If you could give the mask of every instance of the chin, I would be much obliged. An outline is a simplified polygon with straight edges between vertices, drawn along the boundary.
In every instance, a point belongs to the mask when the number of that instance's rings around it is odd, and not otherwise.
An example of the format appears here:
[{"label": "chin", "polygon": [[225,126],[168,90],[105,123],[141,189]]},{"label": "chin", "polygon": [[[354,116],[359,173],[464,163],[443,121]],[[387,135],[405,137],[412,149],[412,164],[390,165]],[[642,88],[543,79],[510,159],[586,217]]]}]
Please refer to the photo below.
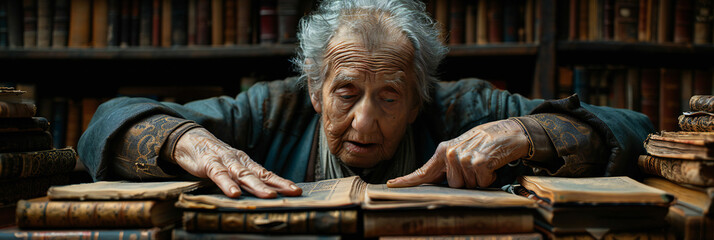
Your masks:
[{"label": "chin", "polygon": [[378,157],[376,157],[360,156],[360,157],[347,154],[340,154],[343,156],[339,156],[340,160],[345,164],[350,167],[361,168],[370,168],[376,166],[382,160]]}]

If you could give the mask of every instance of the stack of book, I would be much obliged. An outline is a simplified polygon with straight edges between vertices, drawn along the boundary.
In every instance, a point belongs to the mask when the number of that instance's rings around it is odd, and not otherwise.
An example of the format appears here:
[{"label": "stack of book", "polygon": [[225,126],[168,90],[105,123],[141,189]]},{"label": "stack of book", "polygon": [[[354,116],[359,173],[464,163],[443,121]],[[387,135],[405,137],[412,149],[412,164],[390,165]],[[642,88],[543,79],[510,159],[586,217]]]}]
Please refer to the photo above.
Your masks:
[{"label": "stack of book", "polygon": [[691,112],[685,112],[679,116],[679,126],[682,131],[664,132],[649,135],[644,144],[647,154],[639,156],[638,165],[642,171],[648,175],[643,182],[649,185],[666,191],[676,196],[678,200],[671,208],[667,218],[680,239],[714,239],[714,234],[711,230],[714,226],[714,219],[712,212],[712,199],[714,199],[714,96],[708,95],[695,95],[690,98],[689,105]]},{"label": "stack of book", "polygon": [[666,192],[646,185],[627,177],[608,177],[570,178],[535,176],[524,176],[519,179],[520,186],[516,188],[516,193],[537,200],[539,213],[535,219],[536,228],[550,239],[664,239],[670,235],[666,230],[666,215],[674,197]]},{"label": "stack of book", "polygon": [[16,211],[16,226],[11,227],[0,230],[0,239],[134,239],[170,239],[171,229],[180,221],[181,213],[174,205],[180,193],[194,190],[202,186],[202,182],[188,181],[164,182],[116,182],[102,181],[101,182],[74,184],[62,186],[54,186],[49,189],[47,196],[25,200],[18,201]]},{"label": "stack of book", "polygon": [[72,148],[58,149],[52,149],[52,136],[49,130],[50,124],[47,119],[35,116],[36,108],[33,102],[23,100],[22,95],[26,92],[8,87],[1,87],[0,92],[0,187],[0,226],[6,226],[14,224],[15,208],[17,200],[44,196],[51,185],[57,185],[68,184],[70,180],[68,173],[73,170],[77,161],[77,154]]},{"label": "stack of book", "polygon": [[311,238],[316,239],[412,237],[425,238],[437,236],[456,236],[466,239],[542,239],[541,235],[535,232],[533,221],[535,201],[500,190],[476,190],[454,189],[443,186],[428,185],[406,188],[388,188],[383,184],[367,184],[356,176],[308,183],[297,183],[304,190],[301,197],[279,197],[275,199],[261,199],[247,195],[235,199],[227,197],[221,193],[182,194],[176,205],[183,209],[183,226],[174,230],[173,239],[235,239],[240,236],[252,239],[293,238]]}]

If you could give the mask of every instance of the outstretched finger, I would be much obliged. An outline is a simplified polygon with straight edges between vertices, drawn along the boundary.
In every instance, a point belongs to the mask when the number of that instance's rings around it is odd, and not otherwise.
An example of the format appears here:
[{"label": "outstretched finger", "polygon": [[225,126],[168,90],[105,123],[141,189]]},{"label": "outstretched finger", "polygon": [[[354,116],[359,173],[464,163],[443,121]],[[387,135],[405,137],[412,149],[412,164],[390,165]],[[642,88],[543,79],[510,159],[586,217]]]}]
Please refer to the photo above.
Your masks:
[{"label": "outstretched finger", "polygon": [[388,187],[405,187],[416,186],[425,183],[433,183],[439,181],[443,179],[444,173],[445,163],[444,161],[445,157],[443,152],[445,148],[440,146],[430,160],[421,167],[413,172],[407,175],[390,180],[386,183]]},{"label": "outstretched finger", "polygon": [[208,172],[208,176],[223,192],[227,196],[233,198],[240,196],[242,192],[241,191],[238,184],[232,179],[227,168],[218,162],[215,162],[209,166]]},{"label": "outstretched finger", "polygon": [[237,161],[228,161],[227,165],[232,178],[236,182],[240,184],[243,189],[247,191],[260,198],[273,198],[277,197],[277,192],[272,188],[267,185],[258,178],[254,173]]}]

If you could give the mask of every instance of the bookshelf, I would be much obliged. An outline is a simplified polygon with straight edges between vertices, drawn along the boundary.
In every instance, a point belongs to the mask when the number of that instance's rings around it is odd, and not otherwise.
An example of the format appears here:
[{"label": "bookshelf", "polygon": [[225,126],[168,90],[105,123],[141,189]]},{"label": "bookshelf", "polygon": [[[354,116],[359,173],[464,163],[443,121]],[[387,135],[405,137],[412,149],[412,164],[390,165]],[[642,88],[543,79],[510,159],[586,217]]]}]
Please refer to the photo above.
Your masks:
[{"label": "bookshelf", "polygon": [[[250,82],[274,80],[296,75],[290,60],[295,54],[294,32],[280,24],[294,25],[296,18],[314,8],[315,0],[260,1],[256,0],[190,0],[186,1],[148,0],[121,1],[113,0],[5,0],[0,5],[0,64],[9,80],[0,81],[33,87],[34,97],[41,111],[43,103],[59,97],[79,101],[83,98],[108,98],[126,95],[137,95],[181,102],[204,98],[217,94],[236,95]],[[439,69],[439,76],[444,82],[469,77],[486,79],[507,90],[534,98],[556,98],[576,92],[572,78],[564,85],[564,70],[584,67],[590,69],[672,68],[694,70],[712,70],[714,63],[704,60],[714,57],[711,16],[703,20],[696,13],[702,1],[712,11],[711,1],[659,0],[670,5],[654,6],[652,0],[512,0],[504,1],[424,0],[430,14],[445,27],[444,40],[451,49]],[[108,8],[105,27],[110,26],[112,17],[121,26],[130,26],[129,38],[121,38],[127,34],[95,40],[95,32],[109,30],[85,24],[83,46],[74,48],[69,42],[77,31],[71,31],[71,4],[85,4],[92,11],[103,2],[115,5],[115,9]],[[625,17],[616,15],[616,9],[629,8],[631,13],[639,13],[641,3],[651,13],[657,8],[670,9],[669,23],[665,24],[664,18],[636,18],[637,14]],[[58,46],[47,42],[47,34],[65,26],[66,42]],[[220,10],[221,28],[204,23],[211,20],[215,3],[228,8]],[[165,34],[166,26],[185,26],[185,38]],[[689,26],[689,38],[674,38],[674,26]],[[642,111],[637,94],[630,96],[628,108]],[[42,17],[49,1],[51,9],[51,29]],[[37,37],[36,43],[17,42],[17,35]],[[668,26],[670,37],[659,38],[659,25]],[[167,14],[192,20],[174,23],[164,18]],[[272,17],[272,29],[261,26],[263,17]],[[290,4],[295,8],[286,14],[285,8],[278,9],[277,4]],[[274,15],[260,16],[261,8],[272,8]],[[82,15],[92,23],[98,21],[95,13]],[[239,25],[250,30],[239,40]],[[674,18],[677,11],[691,13],[685,18]],[[21,29],[10,27],[19,20],[22,24]],[[66,9],[58,9],[57,4],[66,1]],[[242,4],[249,4],[248,11],[240,12]],[[701,29],[709,29],[704,38],[700,36]],[[176,8],[178,3],[186,4],[187,8]],[[145,29],[149,22],[153,24],[150,32]],[[249,13],[241,23],[239,15]],[[153,41],[139,41],[150,35]],[[263,36],[262,32],[270,32],[273,36]],[[78,88],[89,84],[90,90]],[[163,7],[168,1],[173,8]],[[649,23],[646,29],[638,25]],[[145,10],[152,3],[152,11]]]}]

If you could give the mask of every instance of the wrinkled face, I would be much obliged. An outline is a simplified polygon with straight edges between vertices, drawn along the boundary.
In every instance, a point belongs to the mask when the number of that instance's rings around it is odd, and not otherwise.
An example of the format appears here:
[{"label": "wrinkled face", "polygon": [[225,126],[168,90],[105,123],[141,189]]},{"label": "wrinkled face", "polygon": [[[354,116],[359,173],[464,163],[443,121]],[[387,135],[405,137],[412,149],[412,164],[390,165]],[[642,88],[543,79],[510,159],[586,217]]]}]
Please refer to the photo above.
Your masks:
[{"label": "wrinkled face", "polygon": [[416,81],[412,61],[414,51],[412,45],[403,34],[388,34],[377,42],[373,41],[370,46],[365,46],[365,37],[340,29],[328,45],[325,60],[328,73],[321,90],[313,92],[321,94],[319,100],[312,99],[317,112],[321,112],[324,129],[330,151],[349,166],[363,168],[373,167],[380,161],[390,159],[394,154],[406,131],[408,125],[414,121],[419,111],[416,90]]}]

